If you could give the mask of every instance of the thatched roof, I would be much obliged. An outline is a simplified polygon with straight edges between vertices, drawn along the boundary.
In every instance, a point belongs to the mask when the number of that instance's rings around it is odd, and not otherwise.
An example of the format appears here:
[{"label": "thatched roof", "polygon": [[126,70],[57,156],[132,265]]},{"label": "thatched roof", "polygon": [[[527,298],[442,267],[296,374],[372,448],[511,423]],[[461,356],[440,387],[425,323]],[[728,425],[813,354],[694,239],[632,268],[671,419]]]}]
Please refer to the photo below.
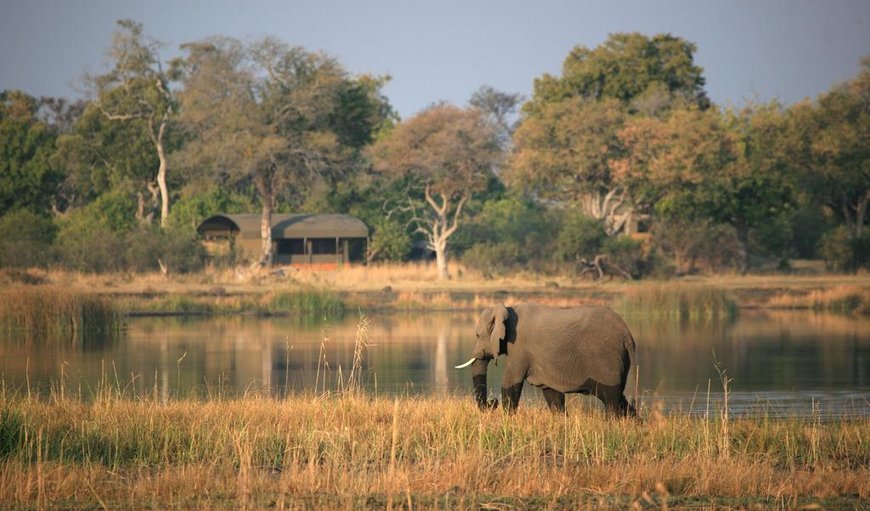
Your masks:
[{"label": "thatched roof", "polygon": [[[272,214],[272,239],[303,238],[366,238],[368,234],[368,227],[359,219],[350,215],[340,214]],[[208,230],[212,230],[216,227],[239,231],[243,237],[251,237],[252,232],[259,238],[261,214],[227,214],[209,217],[201,223],[197,230],[201,233]]]}]

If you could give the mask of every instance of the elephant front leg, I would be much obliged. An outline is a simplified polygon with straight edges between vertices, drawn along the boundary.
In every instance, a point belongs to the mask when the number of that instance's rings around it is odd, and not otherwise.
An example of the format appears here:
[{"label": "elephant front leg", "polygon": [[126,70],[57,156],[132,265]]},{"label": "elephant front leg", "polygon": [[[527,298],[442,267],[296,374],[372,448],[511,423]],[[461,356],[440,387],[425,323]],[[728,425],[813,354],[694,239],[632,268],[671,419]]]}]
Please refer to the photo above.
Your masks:
[{"label": "elephant front leg", "polygon": [[502,387],[502,400],[504,408],[510,413],[516,412],[524,383],[525,382],[521,381],[508,387]]},{"label": "elephant front leg", "polygon": [[548,407],[551,411],[563,413],[565,412],[565,394],[561,392],[548,387],[542,389]]},{"label": "elephant front leg", "polygon": [[502,383],[502,399],[504,408],[510,413],[514,413],[518,405],[524,384],[526,373],[525,367],[518,364],[516,360],[509,360],[506,367]]}]

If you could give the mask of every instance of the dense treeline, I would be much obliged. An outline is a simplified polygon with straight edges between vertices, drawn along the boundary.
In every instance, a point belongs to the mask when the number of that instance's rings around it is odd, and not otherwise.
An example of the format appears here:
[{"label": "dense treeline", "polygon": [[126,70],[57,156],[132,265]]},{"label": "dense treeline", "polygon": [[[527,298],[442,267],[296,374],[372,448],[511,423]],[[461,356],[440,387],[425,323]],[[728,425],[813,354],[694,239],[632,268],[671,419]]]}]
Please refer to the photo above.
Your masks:
[{"label": "dense treeline", "polygon": [[[0,267],[58,266],[81,271],[152,270],[192,271],[206,263],[194,231],[199,221],[212,214],[260,211],[266,227],[274,212],[329,212],[357,214],[373,229],[368,260],[404,260],[425,247],[435,255],[441,277],[447,277],[447,254],[487,273],[529,270],[632,278],[724,270],[787,269],[792,259],[823,259],[831,270],[854,271],[870,264],[870,233],[864,232],[870,193],[870,58],[864,60],[859,75],[812,100],[792,105],[746,103],[742,108],[721,109],[706,97],[703,70],[694,63],[695,45],[672,35],[614,34],[598,48],[575,47],[566,58],[561,75],[536,78],[531,99],[482,86],[463,107],[438,102],[409,119],[400,120],[381,91],[389,77],[350,74],[334,57],[267,38],[248,43],[220,36],[182,45],[180,57],[164,63],[139,23],[120,21],[107,53],[110,66],[104,74],[86,76],[92,97],[81,101],[32,97],[21,91],[0,92]],[[247,263],[268,264],[272,257],[271,230],[264,226],[261,258]]]}]

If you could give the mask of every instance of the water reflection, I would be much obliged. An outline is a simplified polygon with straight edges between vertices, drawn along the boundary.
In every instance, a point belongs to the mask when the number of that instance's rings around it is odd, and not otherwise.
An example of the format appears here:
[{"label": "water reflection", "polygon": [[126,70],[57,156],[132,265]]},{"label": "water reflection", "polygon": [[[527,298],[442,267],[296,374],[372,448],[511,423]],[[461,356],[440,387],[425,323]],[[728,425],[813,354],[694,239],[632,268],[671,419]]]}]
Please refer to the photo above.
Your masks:
[{"label": "water reflection", "polygon": [[[352,317],[311,325],[285,318],[218,317],[203,319],[138,318],[129,320],[123,339],[78,346],[49,342],[37,343],[9,337],[0,342],[0,368],[5,386],[45,393],[62,380],[65,387],[88,397],[102,384],[136,395],[148,395],[165,400],[178,396],[236,396],[251,392],[267,392],[278,396],[289,392],[337,390],[349,380],[359,319]],[[869,319],[806,313],[744,313],[734,322],[696,322],[664,321],[642,316],[625,317],[637,339],[639,372],[635,387],[644,404],[684,413],[712,414],[722,399],[720,369],[731,382],[730,409],[772,415],[835,416],[844,414],[870,416],[870,323]],[[424,313],[416,314],[380,314],[369,319],[368,344],[363,359],[361,383],[368,392],[383,394],[470,393],[470,374],[452,367],[466,360],[472,348],[475,313]],[[497,390],[503,366],[490,367],[490,386]],[[523,402],[540,402],[540,393],[533,389],[524,391]],[[597,403],[574,398],[575,405]],[[634,380],[627,393],[634,395]]]}]

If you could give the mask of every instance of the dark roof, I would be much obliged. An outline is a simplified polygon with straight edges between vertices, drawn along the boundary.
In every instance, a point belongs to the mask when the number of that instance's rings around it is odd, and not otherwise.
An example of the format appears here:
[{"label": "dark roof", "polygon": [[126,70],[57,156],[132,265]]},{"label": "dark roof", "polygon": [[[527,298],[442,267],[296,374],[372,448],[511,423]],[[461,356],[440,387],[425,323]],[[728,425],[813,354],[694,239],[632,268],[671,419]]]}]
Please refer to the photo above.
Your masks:
[{"label": "dark roof", "polygon": [[[272,239],[289,238],[366,238],[368,234],[368,227],[359,219],[350,215],[340,214],[272,214]],[[235,225],[237,229],[243,233],[250,232],[259,234],[261,214],[227,214],[209,217],[200,224],[198,231],[208,224],[224,224],[228,221]]]}]

